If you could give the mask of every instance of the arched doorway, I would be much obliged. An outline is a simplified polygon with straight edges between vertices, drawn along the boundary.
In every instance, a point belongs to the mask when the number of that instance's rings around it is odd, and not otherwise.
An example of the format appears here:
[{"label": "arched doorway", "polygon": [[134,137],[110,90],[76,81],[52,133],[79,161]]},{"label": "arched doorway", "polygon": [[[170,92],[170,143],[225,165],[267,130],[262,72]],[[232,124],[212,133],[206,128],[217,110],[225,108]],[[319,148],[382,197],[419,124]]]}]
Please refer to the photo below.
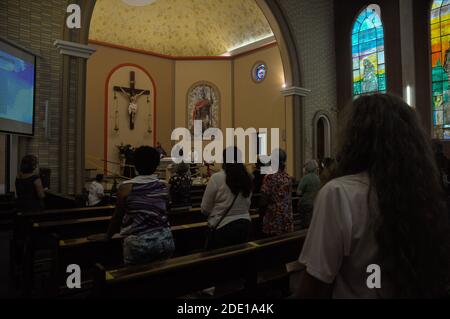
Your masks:
[{"label": "arched doorway", "polygon": [[321,112],[319,112],[314,118],[313,124],[314,138],[314,159],[321,160],[328,157],[331,157],[331,128],[330,121],[327,115]]},{"label": "arched doorway", "polygon": [[325,158],[325,152],[326,154],[325,145],[325,122],[324,118],[321,117],[318,122],[317,125],[317,156],[316,154],[317,159],[321,160]]}]

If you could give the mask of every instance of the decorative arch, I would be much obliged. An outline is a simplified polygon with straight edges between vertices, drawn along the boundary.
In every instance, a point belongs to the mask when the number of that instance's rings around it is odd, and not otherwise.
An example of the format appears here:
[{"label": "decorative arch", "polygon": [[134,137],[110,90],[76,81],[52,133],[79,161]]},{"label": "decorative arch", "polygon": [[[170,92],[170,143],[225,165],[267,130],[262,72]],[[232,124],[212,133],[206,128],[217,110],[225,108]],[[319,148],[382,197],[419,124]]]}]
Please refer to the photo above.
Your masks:
[{"label": "decorative arch", "polygon": [[[299,56],[297,46],[290,25],[287,20],[283,9],[277,1],[273,0],[254,0],[258,5],[267,19],[275,37],[279,48],[284,70],[285,81],[286,87],[302,87]],[[304,158],[305,147],[303,139],[305,129],[305,125],[302,115],[302,101],[299,95],[286,96],[286,106],[290,108],[293,116],[292,123],[289,123],[290,128],[293,132],[291,139],[287,145],[287,149],[299,165],[293,166],[294,174],[297,178],[301,177]],[[78,0],[82,8],[82,27],[74,36],[73,32],[65,27],[63,39],[67,41],[75,41],[84,44],[88,44],[89,40],[89,32],[93,11],[97,0]],[[86,63],[83,61],[84,69],[80,73],[80,81],[77,82],[78,89],[85,94],[86,88]],[[80,164],[77,171],[81,177],[85,165],[84,158],[84,151],[81,151],[79,158]],[[79,150],[84,150],[84,130],[77,141]],[[85,104],[84,100],[80,100],[79,111],[84,112],[85,108]],[[79,182],[80,190],[83,185]],[[66,69],[70,69],[68,64]],[[63,81],[67,81],[66,76]]]},{"label": "decorative arch", "polygon": [[385,60],[384,37],[384,29],[381,17],[381,8],[376,4],[370,4],[361,11],[353,23],[352,32],[352,38],[351,42],[352,48],[353,90],[353,96],[357,96],[365,94],[378,93],[382,93],[386,92],[386,79]]},{"label": "decorative arch", "polygon": [[153,93],[153,145],[155,145],[157,140],[157,131],[156,122],[157,114],[156,109],[157,98],[156,100],[157,94],[156,84],[150,73],[143,67],[139,65],[132,63],[124,63],[116,66],[110,71],[107,77],[105,82],[104,93],[104,128],[104,160],[104,171],[106,175],[107,169],[107,164],[106,160],[108,157],[108,125],[109,103],[109,85],[111,78],[115,72],[121,68],[126,67],[134,67],[140,70],[146,74],[152,83]]},{"label": "decorative arch", "polygon": [[[321,154],[324,158],[332,156],[332,127],[330,118],[328,114],[324,111],[318,111],[315,115],[313,119],[313,157],[318,160]],[[321,152],[320,148],[321,144],[323,148]],[[320,129],[324,130],[320,133]],[[319,153],[323,152],[323,154]],[[322,126],[322,128],[319,127]]]}]

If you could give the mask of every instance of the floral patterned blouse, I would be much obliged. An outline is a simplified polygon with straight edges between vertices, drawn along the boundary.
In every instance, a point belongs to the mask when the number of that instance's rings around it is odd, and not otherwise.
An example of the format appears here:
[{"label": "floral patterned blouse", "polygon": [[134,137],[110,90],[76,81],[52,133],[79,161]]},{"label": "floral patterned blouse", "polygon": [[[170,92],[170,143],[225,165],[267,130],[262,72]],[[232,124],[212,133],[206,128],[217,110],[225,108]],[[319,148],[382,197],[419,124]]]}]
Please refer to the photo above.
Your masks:
[{"label": "floral patterned blouse", "polygon": [[280,235],[294,231],[294,226],[292,204],[292,180],[288,174],[284,171],[279,171],[275,174],[265,176],[262,186],[261,192],[267,196],[269,200],[269,204],[266,210],[263,220],[263,232],[267,235]]}]

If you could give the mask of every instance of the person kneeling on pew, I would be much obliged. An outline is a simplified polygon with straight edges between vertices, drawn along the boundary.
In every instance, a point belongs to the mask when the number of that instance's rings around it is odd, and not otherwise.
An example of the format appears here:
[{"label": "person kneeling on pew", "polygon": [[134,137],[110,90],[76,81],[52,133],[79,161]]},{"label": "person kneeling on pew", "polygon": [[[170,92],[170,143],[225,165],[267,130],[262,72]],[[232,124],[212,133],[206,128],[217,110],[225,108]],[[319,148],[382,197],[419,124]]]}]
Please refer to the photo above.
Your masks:
[{"label": "person kneeling on pew", "polygon": [[153,174],[160,163],[160,156],[155,148],[143,146],[135,151],[134,159],[138,176],[121,184],[118,191],[117,205],[106,235],[107,240],[120,230],[120,234],[125,237],[123,244],[123,255],[125,264],[141,264],[170,258],[175,250],[175,246],[167,214],[167,205],[168,189],[166,183],[159,180],[157,176]]}]

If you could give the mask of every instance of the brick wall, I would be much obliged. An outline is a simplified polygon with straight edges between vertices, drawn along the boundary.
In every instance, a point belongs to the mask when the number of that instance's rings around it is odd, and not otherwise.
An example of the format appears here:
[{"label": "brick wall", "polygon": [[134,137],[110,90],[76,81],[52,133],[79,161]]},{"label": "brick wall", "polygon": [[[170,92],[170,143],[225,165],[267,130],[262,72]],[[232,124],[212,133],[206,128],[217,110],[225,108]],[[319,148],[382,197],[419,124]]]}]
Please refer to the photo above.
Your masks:
[{"label": "brick wall", "polygon": [[[334,29],[334,5],[332,0],[278,0],[281,7],[291,28],[297,48],[299,56],[302,86],[311,90],[311,94],[303,100],[304,114],[304,125],[305,160],[313,158],[313,118],[317,112],[322,111],[329,116],[332,127],[332,131],[336,132],[337,116],[336,111],[336,71],[335,52]],[[336,147],[336,136],[331,137],[332,149]]]},{"label": "brick wall", "polygon": [[[62,57],[53,46],[54,39],[62,39],[65,15],[68,0],[47,0],[43,1],[21,0],[0,0],[0,36],[4,37],[34,51],[43,57],[38,59],[36,78],[37,82],[36,99],[35,134],[33,138],[20,137],[21,153],[28,153],[38,155],[41,167],[47,167],[52,170],[51,183],[52,189],[59,190],[59,154],[60,118],[62,66]],[[43,124],[45,117],[44,101],[48,101],[49,109],[49,121],[50,131],[49,138],[46,138]]]}]

